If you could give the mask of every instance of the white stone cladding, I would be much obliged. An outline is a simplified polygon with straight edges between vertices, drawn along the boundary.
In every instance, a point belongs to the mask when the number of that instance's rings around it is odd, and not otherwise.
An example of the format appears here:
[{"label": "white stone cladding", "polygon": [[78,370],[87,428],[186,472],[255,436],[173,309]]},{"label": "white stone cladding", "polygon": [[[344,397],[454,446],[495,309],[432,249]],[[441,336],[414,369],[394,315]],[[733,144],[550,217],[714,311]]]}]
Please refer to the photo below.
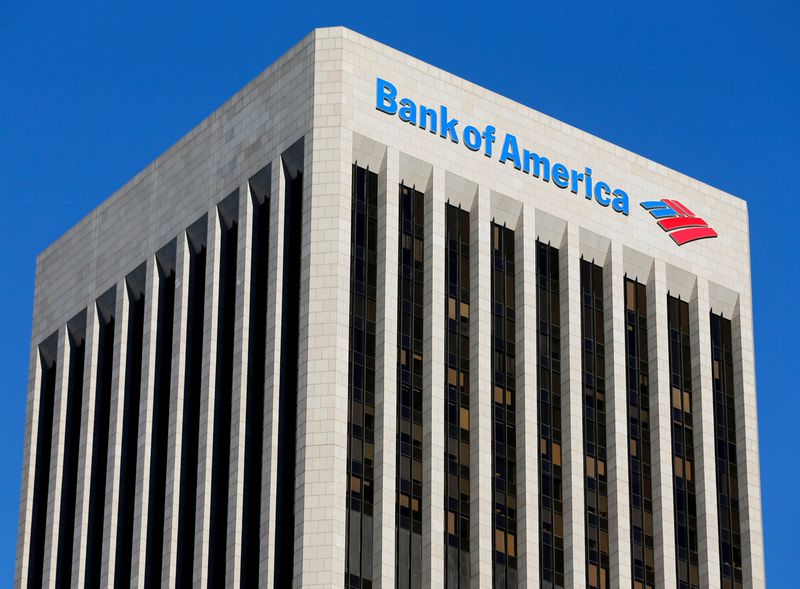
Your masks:
[{"label": "white stone cladding", "polygon": [[[442,587],[444,580],[444,205],[449,200],[471,212],[471,575],[472,587],[492,586],[492,484],[490,221],[516,229],[518,389],[525,400],[517,407],[520,582],[525,587],[539,587],[535,247],[536,238],[560,248],[566,586],[582,586],[586,580],[579,257],[593,258],[604,270],[612,586],[630,586],[631,548],[628,497],[623,276],[634,277],[647,286],[657,587],[676,586],[666,293],[679,294],[690,303],[701,587],[720,588],[709,310],[732,319],[738,460],[745,587],[765,586],[747,208],[744,201],[521,105],[345,28],[318,28],[38,256],[15,585],[27,586],[32,532],[42,360],[38,348],[48,339],[57,361],[43,575],[46,586],[55,583],[70,351],[68,324],[84,312],[87,337],[72,580],[84,580],[91,465],[99,298],[115,287],[115,327],[101,584],[113,584],[130,296],[126,277],[143,264],[146,292],[132,573],[132,585],[144,586],[158,283],[157,253],[176,238],[176,276],[162,582],[175,586],[190,226],[206,214],[208,220],[194,580],[205,585],[208,580],[221,221],[218,207],[227,196],[239,191],[230,471],[225,562],[226,585],[240,585],[253,204],[249,182],[259,171],[270,168],[260,586],[273,587],[286,180],[284,154],[302,138],[302,246],[301,251],[296,486],[293,573],[295,586],[342,587],[346,562],[351,166],[356,161],[379,173],[375,543],[372,549],[376,587],[395,587],[398,183],[415,184],[426,193],[424,387],[423,573],[424,587]],[[589,165],[598,177],[630,194],[630,214],[625,216],[375,109],[376,78],[390,80],[404,95],[435,108],[444,103],[463,124],[494,125],[551,159],[576,169]],[[639,205],[639,201],[677,198],[713,226],[719,237],[678,246]]]}]

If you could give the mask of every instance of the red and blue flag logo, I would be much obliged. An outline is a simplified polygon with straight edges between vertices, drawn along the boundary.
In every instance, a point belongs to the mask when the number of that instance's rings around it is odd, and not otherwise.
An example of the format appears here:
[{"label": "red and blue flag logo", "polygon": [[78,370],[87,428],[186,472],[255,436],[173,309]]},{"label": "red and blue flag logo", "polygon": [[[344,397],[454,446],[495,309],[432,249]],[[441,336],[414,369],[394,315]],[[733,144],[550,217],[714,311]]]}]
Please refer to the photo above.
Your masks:
[{"label": "red and blue flag logo", "polygon": [[703,219],[698,217],[683,204],[673,199],[661,199],[663,200],[641,202],[641,207],[648,211],[658,221],[658,225],[680,246],[690,242],[702,239],[719,237],[717,232],[706,223]]}]

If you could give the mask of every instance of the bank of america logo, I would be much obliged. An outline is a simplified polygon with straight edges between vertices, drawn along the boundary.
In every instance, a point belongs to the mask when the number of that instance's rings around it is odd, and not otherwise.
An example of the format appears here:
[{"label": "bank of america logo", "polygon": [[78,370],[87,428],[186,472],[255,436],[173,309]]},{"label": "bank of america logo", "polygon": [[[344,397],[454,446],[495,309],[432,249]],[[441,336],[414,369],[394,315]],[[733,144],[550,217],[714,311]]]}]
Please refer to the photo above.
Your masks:
[{"label": "bank of america logo", "polygon": [[706,223],[703,219],[698,217],[684,205],[678,201],[671,199],[661,199],[663,200],[641,202],[641,207],[650,212],[653,217],[658,220],[658,225],[680,246],[693,241],[709,238],[714,238],[718,236],[717,232]]}]

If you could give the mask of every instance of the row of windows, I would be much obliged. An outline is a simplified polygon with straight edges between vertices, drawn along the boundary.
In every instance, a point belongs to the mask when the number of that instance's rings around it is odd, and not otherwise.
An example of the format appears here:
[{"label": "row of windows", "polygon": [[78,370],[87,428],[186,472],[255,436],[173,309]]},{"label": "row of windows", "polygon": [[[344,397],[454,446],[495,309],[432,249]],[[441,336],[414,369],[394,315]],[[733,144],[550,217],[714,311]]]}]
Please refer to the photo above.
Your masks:
[{"label": "row of windows", "polygon": [[673,487],[675,506],[675,534],[677,554],[677,578],[680,589],[695,589],[699,588],[698,535],[695,479],[693,475],[694,453],[693,415],[692,407],[693,386],[692,382],[688,302],[668,295],[668,311],[670,383],[673,397],[672,414],[673,467]]},{"label": "row of windows", "polygon": [[493,460],[494,468],[493,501],[494,553],[493,582],[495,589],[512,589],[518,586],[517,514],[516,407],[516,365],[515,346],[516,328],[514,232],[509,228],[492,223],[491,269],[492,311],[492,384],[494,392],[493,415]]},{"label": "row of windows", "polygon": [[[398,439],[397,552],[398,586],[417,586],[421,579],[422,457],[422,291],[424,271],[424,194],[401,184],[400,231],[398,374]],[[445,466],[445,532],[446,586],[465,587],[469,579],[470,450],[469,325],[469,213],[448,204],[446,211],[445,272]],[[494,587],[512,587],[517,585],[516,400],[514,231],[492,223],[491,230],[492,359]],[[540,582],[543,587],[564,587],[564,524],[562,478],[559,272],[559,251],[537,241],[537,387],[539,452]],[[586,536],[586,581],[589,587],[609,587],[609,538],[606,439],[603,268],[581,259],[581,296],[584,468]],[[354,168],[351,346],[350,487],[349,509],[371,514],[371,505],[352,503],[368,491],[363,461],[374,459],[374,295],[357,304],[359,289],[374,293],[375,228],[369,229],[377,208],[372,204],[361,214],[361,201],[373,203],[377,193],[377,175]],[[646,589],[655,585],[649,374],[646,289],[643,284],[625,278],[625,343],[632,563],[633,585]],[[680,586],[695,587],[697,580],[697,527],[691,411],[692,398],[688,307],[685,302],[669,297],[670,363],[673,403],[673,456],[678,574]],[[730,329],[723,320],[715,322],[714,359],[718,452],[730,452],[718,459],[718,471],[728,455],[734,458],[723,474],[728,482],[735,476],[735,442],[732,413]],[[730,484],[720,486],[722,574],[741,579],[738,505]],[[356,544],[352,519],[348,533],[350,587],[368,586],[369,571],[362,566],[373,558],[354,550],[353,546],[371,547],[362,532]],[[359,393],[353,374],[368,374],[369,392]],[[370,316],[366,330],[358,330],[363,312]],[[366,403],[353,401],[359,394],[370,400]],[[361,573],[352,573],[358,561]]]},{"label": "row of windows", "polygon": [[[191,585],[193,569],[206,285],[206,244],[190,240],[185,334],[173,334],[176,291],[175,267],[157,258],[155,301],[146,301],[142,281],[129,280],[123,418],[120,448],[109,447],[111,378],[115,321],[114,312],[103,314],[99,326],[96,399],[89,518],[95,523],[104,521],[105,473],[112,450],[121,455],[115,580],[124,585],[131,575],[141,396],[145,304],[156,312],[153,383],[149,394],[152,411],[147,467],[149,474],[145,579],[157,584],[162,566],[169,417],[173,339],[185,335],[182,448],[178,529],[178,586]],[[377,265],[377,174],[354,166],[352,214],[348,441],[346,585],[371,588],[372,576],[375,436]],[[396,562],[399,586],[418,587],[422,578],[422,533],[423,505],[423,362],[424,194],[401,185],[398,299]],[[448,587],[465,587],[470,575],[470,225],[468,212],[448,205],[444,300],[445,332],[445,545]],[[519,555],[517,511],[516,282],[514,230],[491,224],[491,373],[492,416],[493,578],[496,587],[515,587]],[[562,474],[559,272],[559,250],[537,242],[537,375],[541,580],[544,587],[564,586],[564,526]],[[608,585],[608,515],[602,267],[581,261],[583,426],[588,585],[599,588]],[[254,200],[247,397],[241,579],[249,584],[259,578],[264,389],[267,301],[269,200]],[[237,214],[220,215],[219,275],[212,466],[209,576],[214,583],[224,581],[227,527],[238,238]],[[646,307],[643,285],[626,281],[626,353],[633,576],[644,587],[652,585],[653,558]],[[692,430],[692,400],[688,305],[670,296],[669,311],[673,448],[678,574],[684,587],[697,585],[697,531]],[[742,582],[730,320],[711,315],[722,579],[733,588]],[[275,579],[278,585],[291,578],[297,402],[297,332],[283,329],[281,355]],[[56,574],[62,583],[71,578],[72,555],[85,346],[81,330],[69,328],[65,425],[61,432],[65,449]],[[43,352],[31,536],[29,587],[42,583],[46,514],[55,395],[55,356]],[[302,177],[298,174],[287,183],[282,326],[298,323]],[[103,537],[101,525],[91,525],[87,542],[88,579],[99,579]]]},{"label": "row of windows", "polygon": [[731,321],[712,312],[710,316],[712,352],[712,373],[714,397],[714,426],[716,455],[717,495],[721,572],[723,589],[741,589],[743,585],[742,571],[741,536],[739,512],[735,403],[733,380],[733,361]]},{"label": "row of windows", "polygon": [[445,348],[446,368],[445,399],[446,465],[445,488],[446,530],[445,560],[446,586],[451,589],[468,586],[470,577],[470,443],[469,330],[469,260],[470,225],[468,211],[450,205],[446,206],[446,240],[445,245],[446,331]]},{"label": "row of windows", "polygon": [[537,241],[537,333],[538,339],[537,356],[538,379],[537,394],[539,422],[538,431],[540,444],[539,461],[539,504],[540,583],[543,589],[563,589],[565,585],[564,576],[564,541],[562,448],[561,358],[559,285],[559,249]]},{"label": "row of windows", "polygon": [[[469,264],[469,213],[448,205],[446,211],[445,289],[446,435],[445,523],[446,582],[449,587],[463,586],[469,577]],[[424,196],[401,185],[399,385],[398,480],[398,542],[404,530],[409,530],[408,545],[398,550],[398,583],[414,586],[422,574],[412,554],[414,537],[422,525],[414,526],[414,518],[421,518],[421,421],[422,379],[421,316],[424,245]],[[492,328],[494,564],[493,577],[496,588],[517,585],[516,473],[514,231],[494,224],[491,229],[492,261]],[[560,327],[558,249],[537,242],[537,387],[539,447],[540,581],[543,587],[564,587],[564,542],[561,468]],[[606,445],[603,268],[582,259],[581,276],[583,410],[587,583],[591,588],[609,586],[608,490]],[[655,579],[646,288],[643,284],[625,278],[626,365],[632,566],[635,587],[653,588]],[[691,414],[691,376],[687,304],[669,298],[670,358],[673,398],[673,440],[678,578],[682,586],[693,587],[698,576]],[[736,558],[741,558],[737,506],[720,484],[720,504],[733,507],[736,523],[728,524],[729,533],[721,533],[724,569],[736,574]],[[722,396],[718,396],[718,415],[731,415]],[[715,359],[718,388],[728,381]],[[717,417],[719,436],[733,434]],[[409,567],[400,570],[401,558]],[[735,473],[735,462],[728,470]]]},{"label": "row of windows", "polygon": [[[107,475],[112,469],[111,457],[119,457],[118,484],[110,505],[117,512],[113,578],[104,582],[121,587],[129,586],[133,573],[134,539],[138,533],[144,535],[144,569],[139,572],[146,586],[159,586],[162,577],[170,442],[180,445],[181,467],[174,473],[177,492],[175,586],[192,586],[195,562],[198,474],[200,441],[201,383],[206,333],[206,237],[209,222],[218,223],[219,254],[214,271],[220,277],[216,300],[211,303],[217,308],[215,380],[210,386],[214,401],[213,423],[208,426],[211,448],[209,528],[205,540],[213,557],[209,559],[209,583],[225,584],[230,480],[232,397],[238,265],[238,195],[234,193],[219,205],[217,220],[203,216],[182,235],[188,270],[181,301],[177,299],[176,238],[159,251],[152,261],[153,291],[145,290],[147,266],[143,264],[127,276],[120,299],[126,301],[125,309],[118,309],[116,287],[101,296],[96,305],[69,322],[67,330],[68,370],[65,397],[67,411],[64,424],[54,424],[56,396],[57,335],[40,345],[41,367],[33,507],[27,587],[40,587],[45,581],[44,550],[47,536],[53,533],[45,512],[48,502],[51,447],[63,443],[64,453],[61,482],[56,568],[51,584],[68,587],[72,581],[79,460],[85,380],[93,375],[94,431],[90,444],[91,452],[85,570],[87,586],[100,586],[102,556],[110,539],[107,530]],[[253,196],[252,260],[249,327],[249,372],[247,384],[244,451],[245,461],[241,569],[243,583],[256,582],[259,578],[263,426],[267,302],[266,297],[269,212],[266,195]],[[152,379],[144,381],[146,306],[153,308]],[[96,313],[96,363],[88,362],[85,335],[89,312]],[[174,347],[179,338],[186,343],[181,356],[184,389],[177,391],[173,385]],[[112,382],[115,340],[126,351],[119,363],[125,377],[118,392]],[[139,532],[135,529],[137,494],[143,495],[147,526]],[[181,427],[178,433],[170,422],[170,410],[180,403]],[[288,196],[296,199],[302,182],[300,176],[288,182]],[[111,415],[112,399],[118,396],[121,407],[121,422]],[[137,487],[137,469],[144,469],[148,474],[146,487]],[[183,322],[175,322],[176,309],[185,304]],[[140,427],[143,422],[150,428],[146,442]],[[147,456],[140,455],[143,442],[151,449]],[[95,375],[84,374],[85,367],[94,365]],[[148,411],[149,419],[145,423],[142,411]]]},{"label": "row of windows", "polygon": [[350,295],[348,450],[348,479],[347,500],[348,510],[346,579],[348,587],[355,589],[369,589],[372,585],[373,510],[374,506],[375,368],[375,346],[377,279],[376,267],[377,251],[377,174],[361,167],[354,166],[352,182],[352,211]]},{"label": "row of windows", "polygon": [[603,303],[603,268],[582,258],[580,263],[582,342],[583,427],[585,466],[585,510],[587,586],[591,589],[606,589],[609,585],[609,541],[606,421],[605,352],[605,333]]},{"label": "row of windows", "polygon": [[652,589],[655,585],[655,567],[653,521],[652,473],[648,346],[646,289],[644,284],[625,278],[626,374],[629,453],[630,522],[632,551],[632,578],[634,586],[644,589]]},{"label": "row of windows", "polygon": [[422,582],[422,520],[423,502],[422,495],[423,445],[422,423],[423,405],[423,348],[424,220],[424,194],[412,188],[400,185],[400,232],[398,314],[397,414],[398,418],[397,441],[396,555],[397,585],[400,589],[420,587]]}]

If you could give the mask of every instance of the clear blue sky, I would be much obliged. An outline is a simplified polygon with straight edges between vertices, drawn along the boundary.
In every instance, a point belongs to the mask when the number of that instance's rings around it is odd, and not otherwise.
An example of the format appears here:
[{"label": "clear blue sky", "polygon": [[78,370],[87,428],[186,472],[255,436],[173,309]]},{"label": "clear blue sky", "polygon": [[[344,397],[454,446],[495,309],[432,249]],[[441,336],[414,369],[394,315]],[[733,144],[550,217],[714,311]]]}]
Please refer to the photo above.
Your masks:
[{"label": "clear blue sky", "polygon": [[533,2],[491,3],[399,2],[179,2],[44,2],[37,0],[0,0],[0,196],[4,221],[0,241],[0,307],[3,311],[0,362],[3,386],[0,402],[0,489],[0,580],[13,578],[35,260],[37,254],[316,26],[344,25],[635,152],[746,199],[750,207],[764,521],[768,580],[771,587],[795,587],[797,530],[800,525],[800,459],[798,367],[798,225],[800,214],[797,185],[800,127],[800,8],[796,2],[550,2]]}]

